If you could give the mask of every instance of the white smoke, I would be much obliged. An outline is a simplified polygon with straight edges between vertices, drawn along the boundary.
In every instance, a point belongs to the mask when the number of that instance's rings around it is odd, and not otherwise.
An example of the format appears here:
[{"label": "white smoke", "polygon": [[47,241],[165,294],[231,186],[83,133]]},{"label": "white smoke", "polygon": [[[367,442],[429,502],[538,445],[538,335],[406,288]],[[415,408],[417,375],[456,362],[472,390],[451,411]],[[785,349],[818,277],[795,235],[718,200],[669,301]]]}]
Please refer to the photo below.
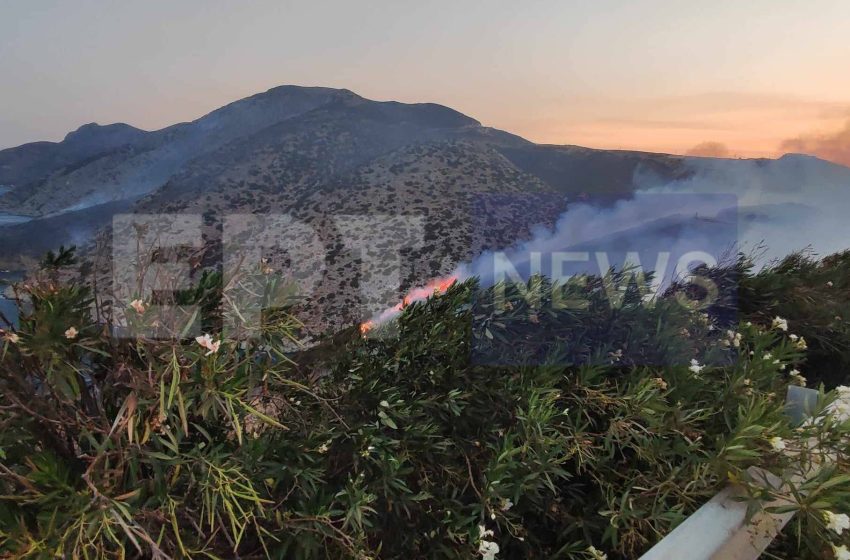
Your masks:
[{"label": "white smoke", "polygon": [[[700,158],[686,158],[690,172],[687,178],[663,183],[653,174],[635,173],[635,195],[606,207],[587,203],[570,204],[552,228],[536,227],[531,238],[497,252],[486,252],[470,262],[460,265],[454,275],[461,279],[477,276],[485,287],[505,278],[505,264],[515,269],[523,279],[536,272],[563,279],[563,253],[568,253],[568,274],[604,274],[609,266],[637,265],[644,271],[656,271],[656,288],[660,289],[671,280],[687,273],[680,260],[701,253],[717,262],[741,250],[757,259],[757,265],[763,265],[797,250],[810,249],[822,256],[850,248],[850,169],[808,156],[789,155],[777,160],[739,160]],[[665,253],[673,260],[664,260]]]},{"label": "white smoke", "polygon": [[[486,287],[506,278],[505,268],[515,269],[522,278],[538,273],[560,280],[576,274],[605,274],[610,267],[636,266],[645,272],[657,272],[656,288],[660,289],[673,278],[687,273],[687,264],[715,264],[723,253],[728,253],[735,243],[735,223],[729,216],[734,216],[735,198],[728,196],[661,194],[637,192],[633,198],[621,200],[608,207],[601,207],[588,203],[572,204],[559,218],[553,228],[535,228],[532,238],[502,251],[486,252],[469,263],[461,265],[456,273],[459,278],[478,277]],[[698,261],[688,260],[698,254],[706,256]]]},{"label": "white smoke", "polygon": [[[636,266],[642,272],[655,272],[655,293],[662,291],[673,279],[682,279],[695,265],[725,262],[738,251],[746,252],[761,266],[797,250],[810,249],[822,256],[850,248],[850,222],[846,215],[850,208],[850,169],[808,156],[791,155],[775,160],[739,160],[686,157],[687,178],[665,183],[654,174],[637,171],[633,180],[636,189],[632,197],[604,206],[587,202],[569,203],[552,228],[535,227],[530,238],[498,251],[485,252],[469,262],[461,264],[449,278],[463,280],[478,276],[483,287],[490,286],[503,279],[524,280],[536,272],[560,281],[577,274],[604,275],[610,267]],[[388,316],[396,315],[400,309],[396,308]]]},{"label": "white smoke", "polygon": [[776,160],[719,160],[694,158],[687,161],[694,171],[690,178],[660,185],[650,178],[636,176],[635,181],[641,191],[652,193],[696,193],[709,194],[730,193],[738,197],[738,237],[741,250],[753,251],[760,245],[764,245],[763,261],[780,258],[794,251],[810,248],[817,254],[823,256],[850,248],[850,221],[846,218],[850,207],[850,169],[809,156],[788,155]]}]

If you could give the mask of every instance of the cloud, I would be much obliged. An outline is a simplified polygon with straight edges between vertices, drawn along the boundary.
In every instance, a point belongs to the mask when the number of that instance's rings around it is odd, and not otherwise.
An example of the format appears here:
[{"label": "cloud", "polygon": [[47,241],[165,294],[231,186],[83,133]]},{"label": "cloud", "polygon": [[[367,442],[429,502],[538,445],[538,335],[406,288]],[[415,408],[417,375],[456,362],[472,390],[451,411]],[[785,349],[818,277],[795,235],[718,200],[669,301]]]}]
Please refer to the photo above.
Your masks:
[{"label": "cloud", "polygon": [[720,142],[708,141],[698,144],[686,152],[686,155],[695,156],[721,158],[726,158],[730,157],[730,151],[726,145]]},{"label": "cloud", "polygon": [[787,152],[795,152],[813,155],[837,163],[850,166],[850,121],[848,121],[842,130],[834,133],[822,134],[810,134],[783,141],[780,148]]}]

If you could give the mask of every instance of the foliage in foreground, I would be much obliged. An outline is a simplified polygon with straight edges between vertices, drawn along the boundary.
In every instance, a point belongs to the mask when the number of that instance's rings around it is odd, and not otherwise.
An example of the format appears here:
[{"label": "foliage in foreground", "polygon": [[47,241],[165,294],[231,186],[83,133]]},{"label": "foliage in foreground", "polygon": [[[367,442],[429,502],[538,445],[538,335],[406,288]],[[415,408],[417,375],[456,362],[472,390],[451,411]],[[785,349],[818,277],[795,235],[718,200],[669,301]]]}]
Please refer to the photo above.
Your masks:
[{"label": "foliage in foreground", "polygon": [[[21,288],[28,301],[19,328],[0,335],[0,554],[17,558],[183,558],[473,558],[634,558],[647,549],[731,479],[746,488],[753,510],[798,511],[777,552],[795,557],[828,558],[847,536],[826,512],[847,511],[850,501],[845,393],[824,396],[812,422],[792,427],[782,411],[788,383],[800,383],[805,355],[792,317],[786,331],[772,313],[729,329],[668,299],[647,305],[630,279],[616,274],[553,288],[543,279],[505,289],[505,304],[496,306],[493,294],[469,281],[404,311],[393,332],[374,338],[351,337],[294,357],[285,350],[296,325],[282,312],[268,313],[261,332],[248,340],[120,338],[90,316],[91,293],[85,286],[60,284],[51,272]],[[158,320],[149,302],[125,302],[131,324],[148,326]],[[182,295],[182,303],[217,301],[220,285],[206,277],[205,289]],[[766,468],[786,481],[783,487],[766,490],[749,467]],[[553,293],[568,301],[580,296],[587,306],[552,306]],[[755,276],[744,283],[765,297],[768,281]],[[260,276],[243,278],[242,284],[274,291]]]},{"label": "foliage in foreground", "polygon": [[753,321],[766,322],[771,317],[779,315],[793,321],[796,333],[808,342],[806,361],[811,380],[816,383],[822,382],[828,387],[850,384],[850,250],[818,260],[804,253],[795,253],[757,273],[741,274],[740,291],[740,312]]}]

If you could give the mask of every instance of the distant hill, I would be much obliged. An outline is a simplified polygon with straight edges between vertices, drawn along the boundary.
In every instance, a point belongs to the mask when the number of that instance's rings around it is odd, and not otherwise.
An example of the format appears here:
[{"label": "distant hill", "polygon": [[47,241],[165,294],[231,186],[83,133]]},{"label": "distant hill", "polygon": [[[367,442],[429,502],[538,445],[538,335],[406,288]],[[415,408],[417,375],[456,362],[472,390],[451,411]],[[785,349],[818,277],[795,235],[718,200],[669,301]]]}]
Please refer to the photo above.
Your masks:
[{"label": "distant hill", "polygon": [[[470,178],[465,179],[465,190],[517,190],[498,183],[520,180],[527,184],[519,190],[546,190],[577,196],[584,192],[628,194],[635,169],[643,166],[669,179],[682,175],[681,157],[536,145],[514,135],[482,126],[478,121],[441,105],[369,101],[347,90],[283,86],[229,104],[190,123],[182,123],[149,133],[124,124],[106,125],[88,124],[67,135],[61,143],[39,142],[0,151],[0,213],[27,216],[37,219],[88,210],[73,220],[86,232],[107,222],[110,211],[91,211],[92,207],[127,208],[137,203],[148,211],[163,208],[178,211],[185,205],[198,206],[199,194],[212,205],[204,210],[257,210],[259,206],[280,204],[289,209],[294,201],[323,189],[366,180],[362,173],[370,164],[390,166],[395,177],[406,173],[393,166],[393,157],[409,163],[419,157],[432,158],[444,150],[445,175],[450,177],[457,153],[474,153],[479,166],[493,164],[507,175],[492,178],[492,184],[485,186]],[[20,251],[34,254],[60,241],[65,229],[44,240],[30,237],[28,247],[17,246],[13,231],[7,231],[6,242],[0,243],[0,258],[7,261]],[[32,231],[38,224],[32,223],[22,231]],[[417,153],[412,147],[430,145]],[[428,166],[442,164],[429,159]]]},{"label": "distant hill", "polygon": [[149,132],[123,124],[83,126],[58,143],[40,142],[0,151],[0,215],[26,216],[0,222],[0,266],[13,267],[62,243],[86,244],[99,232],[106,235],[115,212],[203,214],[210,256],[220,252],[221,222],[225,215],[289,213],[316,230],[328,256],[324,272],[279,258],[278,266],[298,278],[316,274],[321,277],[311,301],[322,304],[313,319],[319,327],[356,321],[361,309],[398,296],[396,285],[364,295],[354,273],[361,256],[345,247],[368,238],[368,232],[339,232],[329,218],[338,215],[418,216],[426,222],[425,244],[409,253],[401,271],[389,266],[383,273],[399,272],[405,287],[446,273],[483,250],[503,248],[523,239],[532,239],[534,226],[554,226],[570,203],[605,205],[628,199],[638,190],[695,192],[728,187],[758,218],[747,223],[771,223],[758,209],[794,204],[829,206],[827,201],[812,202],[812,187],[834,198],[850,187],[850,170],[811,158],[793,157],[776,160],[717,160],[647,153],[535,144],[512,134],[483,126],[476,120],[441,105],[371,101],[344,89],[281,86],[227,105],[196,120]]}]

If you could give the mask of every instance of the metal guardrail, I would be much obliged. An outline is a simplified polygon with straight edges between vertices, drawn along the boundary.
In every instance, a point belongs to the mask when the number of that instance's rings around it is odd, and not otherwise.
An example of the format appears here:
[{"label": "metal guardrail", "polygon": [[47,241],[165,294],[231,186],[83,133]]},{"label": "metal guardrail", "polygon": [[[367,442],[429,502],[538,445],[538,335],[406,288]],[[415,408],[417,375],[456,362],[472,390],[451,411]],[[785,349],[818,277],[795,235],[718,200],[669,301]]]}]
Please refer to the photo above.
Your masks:
[{"label": "metal guardrail", "polygon": [[[795,513],[771,514],[761,510],[747,521],[747,503],[738,499],[744,495],[741,486],[732,484],[722,490],[685,520],[644,555],[639,560],[756,560],[791,519]],[[791,386],[788,391],[786,402],[786,410],[791,422],[801,423],[817,403],[818,392],[814,390]],[[752,468],[748,471],[754,479],[761,480],[766,487],[778,489],[782,483],[779,478],[762,469]],[[783,505],[780,501],[767,506]],[[802,472],[796,477],[803,478]]]}]

